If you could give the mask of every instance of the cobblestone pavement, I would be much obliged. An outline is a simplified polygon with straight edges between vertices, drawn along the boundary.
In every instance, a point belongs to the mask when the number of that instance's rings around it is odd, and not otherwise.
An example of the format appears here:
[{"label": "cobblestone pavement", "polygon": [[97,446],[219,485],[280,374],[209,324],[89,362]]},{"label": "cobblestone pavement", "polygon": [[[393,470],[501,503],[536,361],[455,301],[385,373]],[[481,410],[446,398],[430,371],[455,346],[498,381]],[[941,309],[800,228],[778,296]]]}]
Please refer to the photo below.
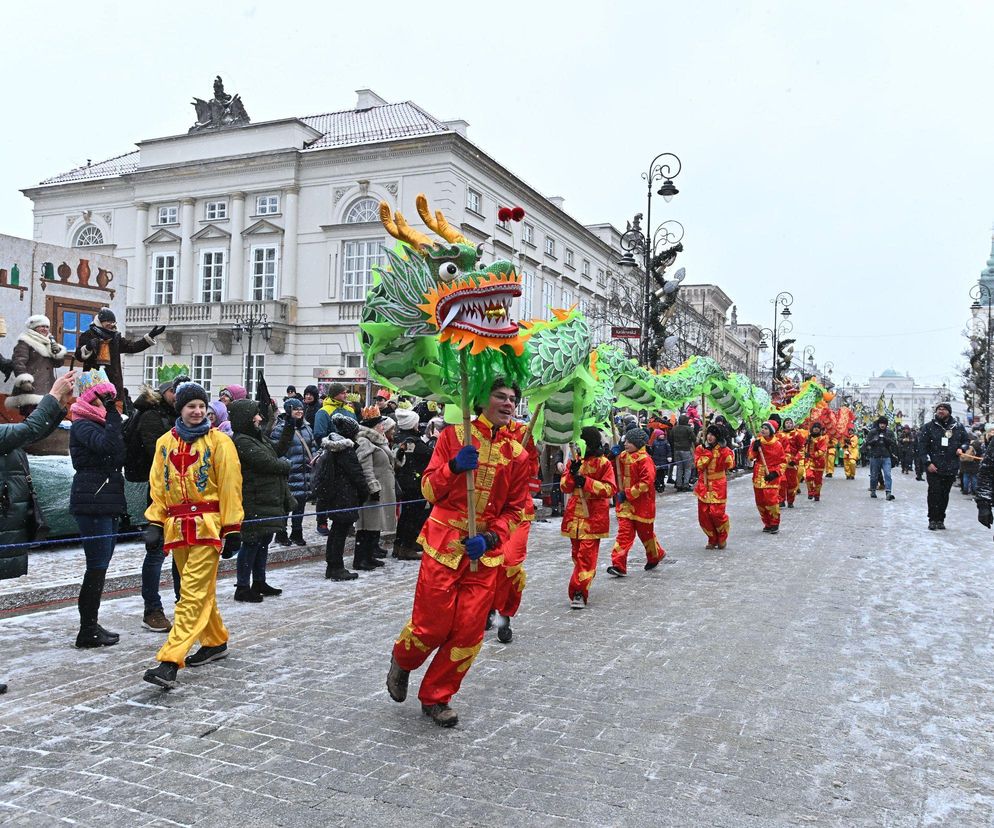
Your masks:
[{"label": "cobblestone pavement", "polygon": [[221,609],[232,634],[229,659],[181,674],[182,688],[166,694],[140,681],[162,637],[140,629],[140,598],[108,600],[101,619],[122,636],[120,645],[96,652],[72,649],[76,611],[66,607],[0,621],[7,695],[0,698],[0,823],[23,825],[306,825],[489,826],[560,825],[845,826],[990,825],[994,820],[994,705],[991,686],[992,544],[969,501],[954,490],[947,532],[925,532],[925,484],[897,474],[895,503],[868,498],[865,481],[827,480],[822,503],[798,502],[778,536],[763,536],[747,479],[730,485],[732,533],[727,551],[705,551],[692,495],[663,497],[657,528],[668,552],[665,564],[649,574],[635,563],[624,581],[605,576],[606,547],[587,610],[569,610],[566,593],[570,559],[554,522],[536,524],[528,565],[529,581],[511,645],[499,645],[491,632],[458,697],[459,728],[441,731],[419,714],[415,674],[408,703],[393,704],[383,689],[389,648],[409,613],[417,564],[397,562],[347,585],[323,581],[323,563],[305,562],[270,573],[286,593],[261,605],[233,604],[231,579],[220,583]]}]

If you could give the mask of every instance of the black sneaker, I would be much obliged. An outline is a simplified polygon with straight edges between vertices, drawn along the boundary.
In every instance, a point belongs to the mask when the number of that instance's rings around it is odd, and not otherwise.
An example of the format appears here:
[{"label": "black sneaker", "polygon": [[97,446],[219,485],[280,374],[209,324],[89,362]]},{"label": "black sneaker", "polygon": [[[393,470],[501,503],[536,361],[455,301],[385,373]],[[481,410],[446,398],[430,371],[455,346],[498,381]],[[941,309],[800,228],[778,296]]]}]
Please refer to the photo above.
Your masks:
[{"label": "black sneaker", "polygon": [[430,705],[422,705],[422,713],[432,719],[432,721],[441,727],[450,728],[458,724],[458,717],[456,713],[448,704],[442,703],[438,703]]},{"label": "black sneaker", "polygon": [[399,703],[405,701],[407,696],[410,671],[402,669],[392,656],[386,682],[388,693],[393,700]]},{"label": "black sneaker", "polygon": [[143,676],[143,680],[167,690],[175,688],[178,683],[176,679],[178,670],[177,664],[169,662],[162,662],[155,668],[146,670]]},{"label": "black sneaker", "polygon": [[763,531],[769,534],[777,534],[779,530],[779,526],[770,526],[768,527],[764,527]]},{"label": "black sneaker", "polygon": [[936,524],[936,528],[939,530],[945,530],[946,528],[944,524],[944,521],[937,521]]},{"label": "black sneaker", "polygon": [[890,492],[886,493],[886,499],[887,501],[891,501],[895,500],[895,496],[891,493]]},{"label": "black sneaker", "polygon": [[606,572],[610,575],[621,578],[626,576],[626,573],[621,571],[618,567],[612,565],[607,567]]},{"label": "black sneaker", "polygon": [[876,499],[877,497],[876,491],[875,490],[871,490],[870,495],[871,498]]},{"label": "black sneaker", "polygon": [[263,602],[263,595],[253,591],[250,587],[244,586],[236,586],[234,596],[234,600],[240,602],[259,603]]},{"label": "black sneaker", "polygon": [[76,648],[91,648],[116,645],[119,641],[119,634],[113,633],[106,630],[98,624],[93,624],[81,627],[78,633],[75,644]]},{"label": "black sneaker", "polygon": [[185,662],[186,666],[191,667],[201,666],[211,662],[226,658],[228,654],[227,645],[222,644],[215,646],[201,646],[199,650],[193,655],[187,658]]},{"label": "black sneaker", "polygon": [[291,545],[291,539],[285,531],[277,533],[274,539],[276,543],[282,546],[287,547]]},{"label": "black sneaker", "polygon": [[497,638],[500,643],[509,643],[512,641],[513,633],[510,624],[510,618],[505,616],[502,620],[505,622],[497,627]]},{"label": "black sneaker", "polygon": [[792,502],[788,502],[787,504],[787,508],[792,509],[795,507],[794,503]]},{"label": "black sneaker", "polygon": [[253,592],[264,597],[274,597],[282,594],[283,590],[270,585],[264,581],[262,582],[254,583],[251,588]]}]

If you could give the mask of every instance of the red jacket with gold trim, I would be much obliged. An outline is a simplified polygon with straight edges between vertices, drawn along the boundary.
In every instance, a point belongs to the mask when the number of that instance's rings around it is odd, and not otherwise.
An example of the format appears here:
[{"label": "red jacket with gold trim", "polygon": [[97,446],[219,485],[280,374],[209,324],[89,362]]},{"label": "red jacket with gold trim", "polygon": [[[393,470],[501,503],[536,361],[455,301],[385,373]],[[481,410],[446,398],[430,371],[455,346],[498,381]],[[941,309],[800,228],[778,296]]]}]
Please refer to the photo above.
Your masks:
[{"label": "red jacket with gold trim", "polygon": [[713,449],[705,446],[696,446],[694,452],[694,461],[698,474],[698,480],[693,491],[701,503],[725,503],[727,499],[727,484],[726,471],[734,468],[735,463],[734,454],[729,448],[716,445]]},{"label": "red jacket with gold trim", "polygon": [[[520,444],[512,438],[508,429],[497,429],[482,415],[471,422],[472,443],[479,450],[479,466],[475,473],[477,532],[494,531],[499,541],[497,548],[489,550],[480,560],[486,567],[497,567],[504,561],[499,547],[507,542],[515,528],[527,519],[530,496],[528,485],[528,456]],[[452,473],[448,465],[463,445],[463,425],[459,424],[444,429],[438,438],[433,455],[421,479],[422,494],[433,507],[418,539],[426,553],[449,568],[457,569],[466,550],[462,542],[467,536],[468,516],[465,473]]]},{"label": "red jacket with gold trim", "polygon": [[655,519],[656,509],[656,495],[654,487],[656,471],[653,460],[643,447],[632,453],[625,451],[618,456],[619,482],[619,490],[625,494],[626,500],[617,507],[618,518],[625,518],[639,522],[653,523]]},{"label": "red jacket with gold trim", "polygon": [[[758,439],[761,445],[762,456],[765,462],[760,457],[760,453],[754,450],[750,443],[749,456],[754,462],[753,469],[753,486],[757,489],[779,489],[779,476],[784,473],[785,460],[784,449],[778,438],[774,435],[769,441],[760,435]],[[769,472],[777,472],[777,478],[770,481],[765,481],[765,475]]]},{"label": "red jacket with gold trim", "polygon": [[[524,446],[527,457],[529,478],[528,482],[529,496],[526,508],[526,520],[533,521],[535,516],[535,509],[533,497],[541,491],[541,481],[539,475],[540,464],[538,451],[532,435],[528,435],[528,446]],[[523,445],[528,429],[528,424],[517,420],[512,420],[507,427],[508,432],[514,440]]]},{"label": "red jacket with gold trim", "polygon": [[792,466],[796,466],[803,457],[805,441],[805,437],[796,428],[790,431],[785,431],[778,432],[777,437],[780,441],[784,450],[786,464]]},{"label": "red jacket with gold trim", "polygon": [[599,456],[582,458],[580,473],[585,479],[583,489],[576,489],[574,478],[567,469],[560,482],[560,488],[563,493],[572,495],[567,503],[561,527],[562,534],[574,539],[596,539],[608,537],[610,533],[610,502],[617,489],[613,465],[607,457]]},{"label": "red jacket with gold trim", "polygon": [[829,439],[827,435],[823,435],[818,437],[811,436],[806,442],[805,451],[805,457],[807,462],[813,467],[824,466],[829,444]]}]

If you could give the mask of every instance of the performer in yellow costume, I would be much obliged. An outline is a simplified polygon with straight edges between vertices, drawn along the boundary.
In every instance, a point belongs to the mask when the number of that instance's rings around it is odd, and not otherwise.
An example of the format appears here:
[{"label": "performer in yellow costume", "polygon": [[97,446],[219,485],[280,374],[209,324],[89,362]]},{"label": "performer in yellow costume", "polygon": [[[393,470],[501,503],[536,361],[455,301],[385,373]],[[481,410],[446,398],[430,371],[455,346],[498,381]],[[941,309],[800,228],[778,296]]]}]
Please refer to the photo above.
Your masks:
[{"label": "performer in yellow costume", "polygon": [[[162,544],[166,553],[171,552],[180,574],[181,592],[167,641],[157,653],[158,667],[145,671],[144,680],[167,689],[175,687],[178,668],[185,666],[198,666],[226,657],[228,634],[216,604],[216,580],[221,550],[238,551],[243,516],[241,467],[231,438],[211,426],[206,414],[209,397],[203,387],[190,381],[177,386],[174,404],[179,414],[174,427],[158,439],[150,477],[150,505],[144,514],[150,522],[145,534],[146,546]],[[202,645],[195,655],[185,658],[189,650],[198,639]]]},{"label": "performer in yellow costume", "polygon": [[846,479],[855,479],[856,473],[856,469],[859,458],[859,440],[854,429],[850,428],[843,442],[843,465]]}]

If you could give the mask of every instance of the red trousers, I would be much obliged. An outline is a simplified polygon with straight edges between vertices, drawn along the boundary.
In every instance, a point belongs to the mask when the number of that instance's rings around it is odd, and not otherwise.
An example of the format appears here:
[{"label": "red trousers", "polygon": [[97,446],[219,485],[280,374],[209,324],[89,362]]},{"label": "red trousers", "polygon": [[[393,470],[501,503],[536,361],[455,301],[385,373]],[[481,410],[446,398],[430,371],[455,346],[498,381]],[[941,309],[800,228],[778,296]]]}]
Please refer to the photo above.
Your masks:
[{"label": "red trousers", "polygon": [[755,502],[764,526],[765,527],[779,526],[780,521],[779,494],[779,488],[754,488]]},{"label": "red trousers", "polygon": [[824,469],[809,469],[806,473],[806,481],[807,491],[810,496],[820,497],[823,480]]},{"label": "red trousers", "polygon": [[582,539],[570,538],[574,566],[573,572],[569,581],[568,594],[571,599],[577,593],[582,594],[585,604],[588,600],[590,584],[595,576],[599,552],[600,539]]},{"label": "red trousers", "polygon": [[665,556],[665,552],[659,544],[654,532],[654,524],[637,521],[622,517],[618,517],[618,533],[611,553],[612,565],[617,568],[623,573],[627,573],[627,560],[629,551],[634,543],[636,536],[642,541],[646,551],[647,563],[657,563]]},{"label": "red trousers", "polygon": [[527,542],[531,525],[530,520],[514,530],[508,543],[500,549],[505,558],[497,576],[492,608],[505,617],[513,617],[519,608],[526,581],[526,575],[523,565],[527,552]]},{"label": "red trousers", "polygon": [[700,526],[706,535],[710,545],[719,545],[724,546],[728,538],[730,522],[726,512],[726,503],[706,503],[698,500],[698,517]]},{"label": "red trousers", "polygon": [[393,657],[404,670],[414,670],[421,666],[433,651],[437,651],[422,681],[418,695],[422,704],[448,703],[456,692],[482,645],[485,623],[492,603],[498,568],[479,564],[476,572],[471,571],[469,557],[461,557],[458,569],[452,570],[426,554],[421,560],[411,619],[403,629],[393,648]]},{"label": "red trousers", "polygon": [[780,502],[794,503],[799,486],[798,471],[797,466],[785,466],[784,474],[780,478]]}]

